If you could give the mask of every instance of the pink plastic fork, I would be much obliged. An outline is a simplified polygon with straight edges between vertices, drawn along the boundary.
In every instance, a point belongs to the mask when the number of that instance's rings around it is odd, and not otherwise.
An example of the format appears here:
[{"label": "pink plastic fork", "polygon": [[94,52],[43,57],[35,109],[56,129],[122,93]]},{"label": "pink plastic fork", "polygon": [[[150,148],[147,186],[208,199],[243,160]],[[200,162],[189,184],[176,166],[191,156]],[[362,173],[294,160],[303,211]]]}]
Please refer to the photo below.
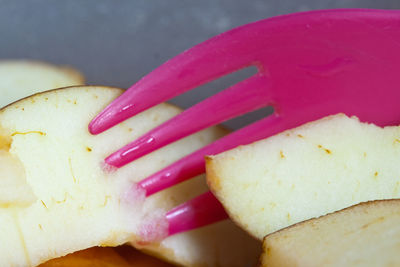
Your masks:
[{"label": "pink plastic fork", "polygon": [[[247,144],[322,117],[340,112],[357,116],[363,121],[372,122],[382,126],[400,123],[400,10],[323,10],[286,15],[255,22],[223,33],[182,53],[159,67],[132,86],[128,91],[113,102],[92,121],[89,128],[91,133],[97,134],[138,113],[193,88],[245,67],[255,66],[259,69],[257,74],[221,92],[190,108],[109,156],[105,163],[116,167],[120,167],[163,146],[205,128],[250,111],[269,105],[275,108],[274,114],[233,133],[180,160],[142,181],[138,185],[150,195],[204,172],[204,155],[212,155],[242,144]],[[202,196],[167,213],[166,218],[169,224],[169,234],[174,234],[226,218],[225,212],[209,192]],[[211,212],[197,212],[207,209]]]}]

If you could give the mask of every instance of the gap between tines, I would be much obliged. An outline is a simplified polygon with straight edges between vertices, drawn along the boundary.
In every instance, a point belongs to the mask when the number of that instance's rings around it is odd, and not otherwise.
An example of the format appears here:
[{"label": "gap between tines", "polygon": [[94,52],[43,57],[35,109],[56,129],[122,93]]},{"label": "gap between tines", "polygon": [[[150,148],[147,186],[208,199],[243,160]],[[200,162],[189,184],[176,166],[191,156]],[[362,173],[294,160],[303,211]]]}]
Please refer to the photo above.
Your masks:
[{"label": "gap between tines", "polygon": [[[222,77],[206,84],[198,87],[174,98],[168,101],[168,102],[176,105],[184,109],[186,109],[223,90],[248,78],[255,75],[258,71],[257,66],[249,66]],[[267,116],[273,114],[273,107],[268,106],[227,121],[221,124],[232,130],[238,129]]]}]

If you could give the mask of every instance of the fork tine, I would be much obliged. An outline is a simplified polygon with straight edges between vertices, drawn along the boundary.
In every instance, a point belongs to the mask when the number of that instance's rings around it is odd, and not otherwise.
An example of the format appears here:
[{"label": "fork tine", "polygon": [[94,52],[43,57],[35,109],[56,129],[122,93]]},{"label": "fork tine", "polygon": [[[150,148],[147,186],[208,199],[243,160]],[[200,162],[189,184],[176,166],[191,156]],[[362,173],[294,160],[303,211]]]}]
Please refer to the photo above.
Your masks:
[{"label": "fork tine", "polygon": [[[240,34],[239,28],[226,32],[197,45],[173,58],[151,72],[129,88],[125,93],[116,99],[92,120],[89,125],[89,131],[93,134],[98,134],[131,117],[155,105],[168,100],[187,91],[225,75],[240,69],[253,65],[257,65],[252,48],[237,42],[236,34]],[[250,50],[245,56],[237,57],[233,56],[236,50],[245,50]]]},{"label": "fork tine", "polygon": [[287,126],[282,118],[276,115],[270,115],[270,116],[234,132],[195,152],[181,159],[156,173],[141,181],[136,185],[145,190],[147,196],[151,195],[202,173],[205,171],[204,156],[207,155],[213,155],[232,148],[240,144],[248,144],[275,134],[287,128]]},{"label": "fork tine", "polygon": [[172,209],[166,213],[166,218],[168,222],[169,227],[168,231],[168,235],[173,235],[182,232],[194,229],[216,222],[229,218],[222,205],[214,196],[210,191],[208,191]]},{"label": "fork tine", "polygon": [[186,110],[179,115],[164,123],[106,158],[106,164],[116,167],[121,167],[130,162],[140,157],[179,139],[218,123],[253,110],[266,106],[271,103],[271,96],[266,76],[263,74],[257,74],[209,98]]},{"label": "fork tine", "polygon": [[151,195],[198,175],[205,172],[204,155],[214,155],[233,148],[239,145],[245,145],[268,137],[283,131],[300,125],[308,121],[319,119],[321,116],[317,114],[311,115],[309,114],[305,115],[298,111],[295,117],[286,113],[274,114],[249,125],[230,134],[190,154],[161,170],[144,179],[138,183],[139,187],[145,190],[147,196]]},{"label": "fork tine", "polygon": [[139,228],[139,237],[144,244],[160,241],[169,236],[194,229],[220,221],[228,218],[228,215],[221,204],[210,191],[208,191],[172,209],[164,214],[154,216],[149,218],[149,220],[145,220]]}]

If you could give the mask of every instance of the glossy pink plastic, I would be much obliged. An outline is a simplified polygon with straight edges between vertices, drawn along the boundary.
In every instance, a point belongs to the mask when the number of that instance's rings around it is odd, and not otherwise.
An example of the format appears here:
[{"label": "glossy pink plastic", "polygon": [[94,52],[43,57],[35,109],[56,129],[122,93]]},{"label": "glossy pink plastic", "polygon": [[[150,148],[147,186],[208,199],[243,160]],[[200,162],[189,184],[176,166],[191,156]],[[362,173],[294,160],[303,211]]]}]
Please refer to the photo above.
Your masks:
[{"label": "glossy pink plastic", "polygon": [[210,191],[208,191],[189,201],[179,206],[178,206],[166,213],[166,218],[169,224],[168,235],[171,235],[190,230],[196,228],[204,226],[227,218],[228,216],[224,210],[222,204],[219,203]]},{"label": "glossy pink plastic", "polygon": [[[269,105],[275,108],[274,114],[225,137],[184,158],[144,180],[138,184],[150,195],[204,172],[204,155],[211,155],[243,144],[247,144],[322,117],[340,112],[358,116],[361,120],[381,125],[392,125],[400,122],[400,10],[323,10],[285,15],[256,22],[228,31],[190,49],[170,60],[133,85],[128,91],[113,102],[91,122],[89,129],[92,133],[97,134],[144,110],[193,88],[245,67],[255,66],[259,69],[257,74],[190,108],[109,156],[106,161],[109,165],[120,167],[161,147],[202,129],[250,111]],[[196,222],[192,220],[184,229],[196,228]],[[221,206],[208,204],[209,208],[222,211]],[[172,228],[178,222],[168,217]],[[180,215],[185,214],[183,204]]]}]

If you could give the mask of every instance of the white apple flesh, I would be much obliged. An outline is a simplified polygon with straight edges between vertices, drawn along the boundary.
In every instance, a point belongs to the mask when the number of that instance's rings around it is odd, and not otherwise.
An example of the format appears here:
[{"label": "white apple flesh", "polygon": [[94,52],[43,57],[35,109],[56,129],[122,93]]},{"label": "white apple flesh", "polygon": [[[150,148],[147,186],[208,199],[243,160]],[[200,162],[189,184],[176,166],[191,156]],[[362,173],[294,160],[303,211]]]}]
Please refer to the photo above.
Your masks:
[{"label": "white apple flesh", "polygon": [[400,197],[400,127],[378,127],[372,124],[360,123],[357,118],[349,118],[343,114],[324,118],[246,146],[242,146],[207,159],[207,178],[211,189],[222,203],[233,220],[252,235],[260,240],[266,235],[293,224],[339,210],[364,201],[396,198]]},{"label": "white apple flesh", "polygon": [[[54,90],[29,97],[6,107],[0,111],[0,246],[0,266],[35,266],[50,259],[95,246],[116,246],[128,242],[139,247],[137,232],[143,219],[163,212],[207,190],[204,178],[199,177],[150,197],[143,203],[134,203],[126,197],[130,186],[181,157],[221,136],[223,131],[214,128],[204,131],[163,148],[117,170],[110,172],[104,171],[101,164],[106,156],[179,112],[178,108],[165,104],[159,105],[126,121],[99,135],[93,137],[86,128],[91,119],[123,91],[116,88],[87,86]],[[248,236],[231,223],[227,221],[187,233],[170,237],[157,244],[140,248],[174,263],[189,266],[244,266],[256,260],[259,243]]]}]

